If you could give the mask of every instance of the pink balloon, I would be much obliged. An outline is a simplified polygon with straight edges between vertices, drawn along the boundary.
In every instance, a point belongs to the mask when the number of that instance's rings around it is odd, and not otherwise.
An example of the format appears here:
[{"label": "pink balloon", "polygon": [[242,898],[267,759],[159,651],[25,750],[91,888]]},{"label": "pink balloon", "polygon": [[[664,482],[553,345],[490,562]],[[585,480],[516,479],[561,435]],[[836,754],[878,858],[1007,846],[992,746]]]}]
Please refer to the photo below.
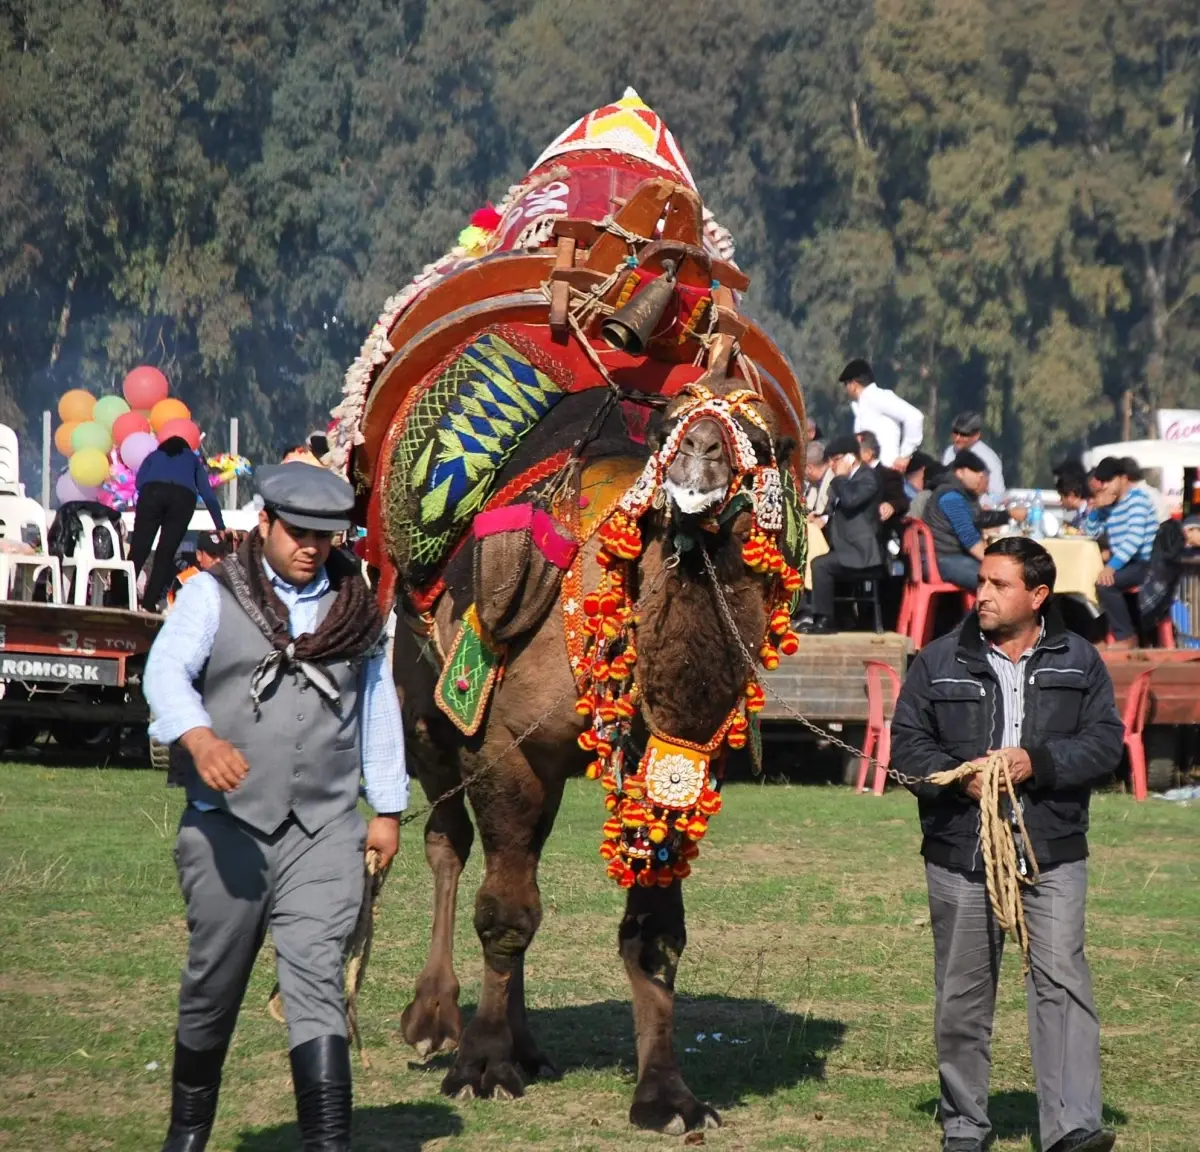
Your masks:
[{"label": "pink balloon", "polygon": [[120,415],[114,422],[112,428],[112,437],[114,444],[120,446],[127,437],[137,432],[151,432],[149,420],[141,412],[131,411]]},{"label": "pink balloon", "polygon": [[133,369],[125,378],[122,385],[122,390],[124,397],[132,409],[150,409],[169,394],[169,385],[166,377],[160,370],[152,366],[145,365]]},{"label": "pink balloon", "polygon": [[127,437],[120,447],[120,457],[122,462],[136,474],[137,470],[148,455],[158,447],[158,441],[152,432],[134,432]]},{"label": "pink balloon", "polygon": [[100,492],[99,488],[82,487],[70,476],[69,472],[63,472],[56,481],[55,493],[60,505],[74,501],[85,500],[95,500]]},{"label": "pink balloon", "polygon": [[173,437],[182,437],[193,451],[199,450],[201,442],[201,433],[199,428],[192,419],[176,418],[168,421],[161,426],[158,433],[158,439],[160,444]]}]

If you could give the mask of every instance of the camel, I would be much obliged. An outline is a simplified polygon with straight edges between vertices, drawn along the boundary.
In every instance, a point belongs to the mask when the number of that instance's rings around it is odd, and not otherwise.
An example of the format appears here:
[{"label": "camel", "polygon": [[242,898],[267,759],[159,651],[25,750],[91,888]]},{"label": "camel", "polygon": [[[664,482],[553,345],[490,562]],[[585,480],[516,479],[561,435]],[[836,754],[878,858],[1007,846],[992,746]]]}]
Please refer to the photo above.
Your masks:
[{"label": "camel", "polygon": [[[730,238],[703,209],[673,137],[632,92],[564,132],[501,207],[477,215],[455,250],[390,301],[348,376],[331,435],[331,463],[356,479],[381,605],[399,609],[394,670],[403,701],[408,766],[432,804],[425,829],[425,854],[435,882],[430,950],[400,1027],[421,1058],[455,1053],[441,1089],[454,1097],[512,1098],[555,1069],[535,1039],[526,1009],[524,959],[541,923],[538,865],[571,774],[596,778],[603,869],[628,892],[617,945],[631,985],[638,1071],[629,1120],[638,1127],[674,1134],[720,1124],[718,1113],[690,1091],[680,1073],[672,1038],[675,976],[686,944],[683,886],[720,799],[719,768],[725,753],[746,746],[762,696],[750,661],[770,665],[796,646],[786,607],[803,571],[803,524],[788,458],[805,420],[798,385],[775,345],[736,308],[748,280],[733,262]],[[473,917],[485,964],[479,1007],[464,1027],[452,955],[459,882],[478,829],[486,866]]]},{"label": "camel", "polygon": [[[539,855],[554,825],[566,778],[582,772],[589,757],[576,743],[586,724],[575,710],[575,691],[564,639],[562,613],[552,612],[540,628],[514,651],[479,738],[464,738],[432,704],[432,669],[418,654],[411,632],[397,647],[396,674],[404,697],[410,765],[428,797],[436,798],[497,757],[500,763],[466,790],[486,859],[486,875],[476,896],[474,920],[485,960],[479,1011],[463,1028],[451,953],[459,879],[471,850],[475,831],[461,792],[432,811],[425,832],[425,854],[434,878],[434,916],[429,956],[402,1020],[403,1037],[423,1058],[457,1047],[457,1060],[443,1082],[447,1095],[513,1097],[522,1096],[526,1080],[553,1071],[531,1032],[525,1002],[524,959],[543,915],[537,880]],[[751,516],[744,512],[717,535],[706,534],[671,567],[672,533],[692,527],[673,501],[643,521],[644,550],[637,566],[640,609],[638,677],[645,716],[658,729],[698,744],[710,739],[742,696],[748,672],[741,650],[721,617],[703,559],[709,554],[745,647],[756,652],[768,622],[770,583],[741,559]],[[671,1037],[675,975],[687,941],[681,881],[667,887],[630,887],[617,941],[632,990],[638,1076],[630,1120],[639,1127],[674,1133],[720,1123],[716,1111],[693,1095],[680,1075]],[[676,490],[726,493],[734,475],[720,428],[707,419],[692,426],[668,477]],[[452,603],[446,597],[436,611],[438,636],[447,647],[454,630]],[[600,579],[593,546],[584,558],[590,586]],[[522,745],[510,749],[512,739],[532,727],[536,730]]]}]

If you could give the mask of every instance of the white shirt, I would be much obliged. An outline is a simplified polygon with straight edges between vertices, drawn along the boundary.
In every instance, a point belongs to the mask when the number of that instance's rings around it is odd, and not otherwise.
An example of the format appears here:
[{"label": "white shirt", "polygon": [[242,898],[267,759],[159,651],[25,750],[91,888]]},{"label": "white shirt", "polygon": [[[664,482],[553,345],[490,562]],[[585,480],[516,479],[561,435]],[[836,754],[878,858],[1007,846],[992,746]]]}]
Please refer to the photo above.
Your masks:
[{"label": "white shirt", "polygon": [[897,458],[909,457],[922,442],[924,417],[921,411],[897,395],[894,391],[882,389],[874,382],[863,389],[858,399],[851,404],[855,419],[854,426],[855,433],[870,431],[878,438],[880,446],[879,462],[888,467],[892,466]]},{"label": "white shirt", "polygon": [[[980,439],[965,450],[975,454],[987,466],[989,474],[988,496],[1002,496],[1006,491],[1002,462],[996,452]],[[951,444],[945,449],[942,459],[943,465],[948,465],[958,454],[958,450]]]}]

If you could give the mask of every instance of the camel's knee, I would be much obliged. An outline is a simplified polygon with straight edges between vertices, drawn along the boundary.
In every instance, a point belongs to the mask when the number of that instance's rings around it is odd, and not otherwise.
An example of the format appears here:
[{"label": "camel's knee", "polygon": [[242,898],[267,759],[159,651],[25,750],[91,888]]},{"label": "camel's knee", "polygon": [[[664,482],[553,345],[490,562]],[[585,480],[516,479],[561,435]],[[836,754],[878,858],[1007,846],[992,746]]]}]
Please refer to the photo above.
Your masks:
[{"label": "camel's knee", "polygon": [[526,952],[540,926],[542,915],[540,899],[535,889],[517,894],[508,894],[484,889],[477,896],[474,923],[487,959],[494,968],[501,971],[510,970]]}]

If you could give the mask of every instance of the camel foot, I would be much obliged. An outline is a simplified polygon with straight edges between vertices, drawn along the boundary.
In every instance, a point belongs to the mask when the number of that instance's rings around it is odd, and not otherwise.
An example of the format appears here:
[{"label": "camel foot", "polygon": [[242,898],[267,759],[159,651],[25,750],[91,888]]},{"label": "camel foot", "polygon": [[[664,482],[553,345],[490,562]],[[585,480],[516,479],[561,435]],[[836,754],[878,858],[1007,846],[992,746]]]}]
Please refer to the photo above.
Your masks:
[{"label": "camel foot", "polygon": [[561,1074],[552,1062],[544,1056],[531,1033],[526,1031],[515,1034],[513,1047],[514,1057],[522,1072],[526,1081],[541,1080],[557,1081],[561,1078]]},{"label": "camel foot", "polygon": [[718,1112],[709,1105],[699,1100],[687,1087],[678,1071],[648,1072],[638,1086],[630,1113],[630,1121],[634,1126],[675,1136],[694,1130],[719,1128],[722,1124]]},{"label": "camel foot", "polygon": [[476,1017],[468,1027],[462,1038],[454,1065],[443,1080],[441,1090],[444,1095],[461,1099],[484,1098],[510,1100],[522,1097],[525,1092],[525,1083],[520,1062],[515,1054],[512,1034],[508,1028],[490,1028]]},{"label": "camel foot", "polygon": [[440,1053],[454,1051],[458,1046],[462,1031],[461,1014],[457,1004],[457,985],[440,993],[426,992],[419,985],[416,997],[404,1010],[400,1028],[405,1042],[415,1049],[421,1059],[426,1060]]}]

